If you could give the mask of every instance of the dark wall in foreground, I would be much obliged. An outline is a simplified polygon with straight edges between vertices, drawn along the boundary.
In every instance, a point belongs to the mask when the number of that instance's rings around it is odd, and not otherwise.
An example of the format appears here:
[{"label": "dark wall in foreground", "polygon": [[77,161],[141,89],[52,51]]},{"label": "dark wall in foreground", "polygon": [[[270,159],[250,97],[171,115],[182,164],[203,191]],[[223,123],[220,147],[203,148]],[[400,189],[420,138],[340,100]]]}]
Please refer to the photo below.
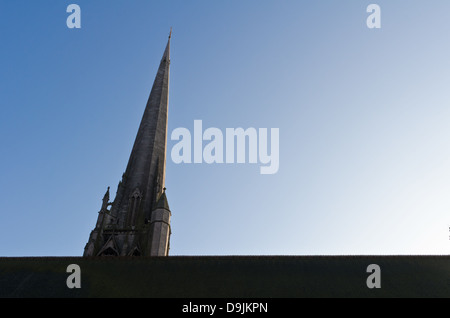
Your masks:
[{"label": "dark wall in foreground", "polygon": [[[127,297],[202,298],[206,297],[235,298],[340,297],[450,297],[450,256],[240,256],[194,257],[172,256],[157,258],[91,258],[69,257],[7,258],[0,258],[0,297]],[[81,289],[69,289],[66,284],[66,280],[69,275],[66,271],[68,264],[78,264],[81,269]],[[381,289],[369,289],[366,284],[366,280],[369,275],[366,271],[368,264],[378,264],[381,269]]]}]

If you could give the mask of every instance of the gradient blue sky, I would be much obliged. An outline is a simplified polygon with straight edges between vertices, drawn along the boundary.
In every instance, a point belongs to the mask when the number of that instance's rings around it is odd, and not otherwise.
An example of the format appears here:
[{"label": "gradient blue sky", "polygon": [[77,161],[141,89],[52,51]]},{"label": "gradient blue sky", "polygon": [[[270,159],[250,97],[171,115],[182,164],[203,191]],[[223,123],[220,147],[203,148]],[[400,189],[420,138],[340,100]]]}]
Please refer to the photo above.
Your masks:
[{"label": "gradient blue sky", "polygon": [[[448,15],[450,4],[447,0],[417,1],[308,1],[290,0],[166,1],[132,0],[22,1],[0,0],[0,256],[81,256],[97,217],[106,188],[111,185],[112,198],[125,168],[154,77],[172,25],[169,124],[169,133],[178,126],[193,130],[194,119],[202,119],[204,128],[280,128],[280,169],[276,175],[259,175],[259,164],[174,164],[169,157],[174,142],[169,139],[166,184],[172,215],[171,255],[231,255],[408,254],[447,254],[450,250],[450,55]],[[366,8],[372,2],[381,6],[382,29],[368,30]],[[81,6],[81,29],[68,29],[66,8],[71,2]]]}]

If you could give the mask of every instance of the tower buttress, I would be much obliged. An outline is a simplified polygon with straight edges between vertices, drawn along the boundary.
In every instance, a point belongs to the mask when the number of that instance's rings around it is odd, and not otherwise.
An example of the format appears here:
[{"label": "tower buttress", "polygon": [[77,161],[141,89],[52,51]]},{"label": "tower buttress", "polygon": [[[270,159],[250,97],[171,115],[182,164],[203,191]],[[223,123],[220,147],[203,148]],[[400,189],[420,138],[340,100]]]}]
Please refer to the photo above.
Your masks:
[{"label": "tower buttress", "polygon": [[151,243],[150,256],[167,256],[169,252],[169,244],[171,232],[170,222],[171,214],[167,200],[165,192],[166,188],[164,188],[163,192],[157,202],[156,206],[152,212],[150,222]]}]

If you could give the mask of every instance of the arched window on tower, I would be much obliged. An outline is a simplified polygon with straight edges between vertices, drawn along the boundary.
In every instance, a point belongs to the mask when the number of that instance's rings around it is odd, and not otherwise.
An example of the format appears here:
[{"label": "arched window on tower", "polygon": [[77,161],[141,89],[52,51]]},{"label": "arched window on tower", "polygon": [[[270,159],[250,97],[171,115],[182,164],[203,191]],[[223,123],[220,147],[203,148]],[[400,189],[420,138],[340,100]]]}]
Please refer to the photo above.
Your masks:
[{"label": "arched window on tower", "polygon": [[135,225],[135,221],[139,207],[141,202],[141,198],[142,196],[138,188],[136,188],[130,198],[127,222],[129,226],[131,226]]},{"label": "arched window on tower", "polygon": [[141,254],[140,250],[137,246],[133,248],[128,255],[131,256],[141,256]]},{"label": "arched window on tower", "polygon": [[112,247],[109,247],[103,251],[100,255],[101,256],[118,256],[117,250],[116,252]]}]

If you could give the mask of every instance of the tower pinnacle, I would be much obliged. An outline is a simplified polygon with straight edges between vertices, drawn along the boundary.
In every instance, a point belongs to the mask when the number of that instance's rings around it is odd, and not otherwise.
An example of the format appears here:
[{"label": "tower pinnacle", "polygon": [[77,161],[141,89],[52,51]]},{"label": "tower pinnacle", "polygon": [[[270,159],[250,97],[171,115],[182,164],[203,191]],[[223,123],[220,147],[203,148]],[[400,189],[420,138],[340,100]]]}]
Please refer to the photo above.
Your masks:
[{"label": "tower pinnacle", "polygon": [[[96,227],[92,232],[84,251],[84,256],[117,255],[167,255],[170,235],[170,226],[163,235],[157,231],[161,227],[149,226],[148,220],[154,218],[153,213],[161,196],[164,192],[166,158],[169,86],[170,48],[171,31],[158,69],[140,124],[125,172],[118,186],[117,192],[110,211],[99,212],[99,220]],[[158,246],[158,251],[152,251],[152,246]],[[104,198],[109,197],[109,188]],[[154,244],[151,240],[158,240],[158,244]]]}]

